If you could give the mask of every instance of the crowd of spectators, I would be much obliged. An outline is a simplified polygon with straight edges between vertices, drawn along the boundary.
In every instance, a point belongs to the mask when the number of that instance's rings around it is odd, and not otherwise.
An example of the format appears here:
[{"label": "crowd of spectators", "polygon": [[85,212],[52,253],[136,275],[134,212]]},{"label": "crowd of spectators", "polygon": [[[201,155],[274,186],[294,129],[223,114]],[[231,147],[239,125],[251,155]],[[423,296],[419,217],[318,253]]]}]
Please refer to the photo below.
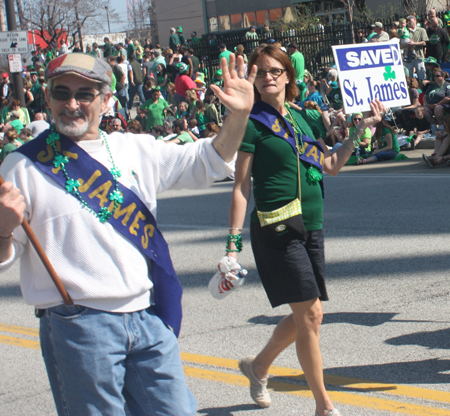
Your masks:
[{"label": "crowd of spectators", "polygon": [[[152,134],[155,138],[180,145],[217,134],[228,111],[216,99],[209,85],[223,86],[221,69],[209,76],[199,57],[195,56],[193,48],[199,41],[194,31],[187,41],[181,27],[170,29],[169,44],[165,48],[146,39],[142,44],[136,39],[127,38],[122,42],[112,44],[109,38],[105,36],[103,45],[94,44],[81,47],[79,41],[69,46],[64,39],[57,48],[55,43],[34,52],[33,69],[24,75],[25,108],[21,108],[14,96],[8,73],[2,75],[2,99],[1,126],[5,132],[13,126],[19,126],[18,134],[26,125],[32,133],[24,139],[7,137],[5,148],[11,149],[10,142],[17,146],[38,133],[31,124],[40,123],[41,128],[51,122],[52,118],[45,101],[45,81],[43,74],[46,65],[57,55],[69,53],[84,53],[107,60],[113,72],[112,97],[102,116],[100,127],[108,132],[127,131],[137,134]],[[450,106],[450,91],[449,74],[440,66],[450,58],[450,41],[443,22],[437,18],[435,9],[431,9],[426,20],[419,23],[416,15],[407,16],[385,28],[381,22],[376,22],[364,30],[356,30],[356,42],[382,42],[398,37],[403,52],[404,66],[411,104],[394,110],[380,125],[366,129],[359,149],[355,153],[358,165],[395,158],[401,150],[414,149],[426,135],[446,136],[447,132],[445,118]],[[244,36],[257,45],[264,43],[273,44],[289,55],[295,69],[298,94],[294,102],[310,123],[317,138],[322,137],[333,152],[339,147],[349,131],[356,128],[361,118],[361,113],[344,114],[338,74],[335,65],[330,65],[322,74],[312,74],[305,67],[305,59],[296,41],[283,45],[272,38],[272,32],[266,24],[259,37],[253,25]],[[229,64],[230,54],[243,57],[247,72],[247,57],[241,44],[233,45],[217,44],[219,59],[225,58]],[[437,163],[434,155],[424,158],[428,165],[441,164],[444,156],[449,150],[450,140],[437,139]],[[409,137],[400,150],[397,139],[399,132]]]}]

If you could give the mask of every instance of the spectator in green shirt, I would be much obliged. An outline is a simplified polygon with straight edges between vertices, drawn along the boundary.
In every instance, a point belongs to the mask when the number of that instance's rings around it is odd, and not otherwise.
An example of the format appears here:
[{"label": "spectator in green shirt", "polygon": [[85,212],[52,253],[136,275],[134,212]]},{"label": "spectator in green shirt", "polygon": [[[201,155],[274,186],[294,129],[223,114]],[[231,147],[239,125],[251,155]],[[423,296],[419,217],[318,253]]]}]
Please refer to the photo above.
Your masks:
[{"label": "spectator in green shirt", "polygon": [[194,134],[189,131],[187,127],[187,122],[185,118],[179,118],[173,122],[173,131],[178,135],[174,138],[165,142],[170,143],[176,144],[183,145],[187,143],[192,143],[197,140]]},{"label": "spectator in green shirt", "polygon": [[135,57],[136,48],[130,38],[126,38],[125,41],[125,42],[127,46],[127,60],[130,61],[132,57]]},{"label": "spectator in green shirt", "polygon": [[295,42],[291,42],[288,46],[288,53],[293,66],[296,73],[296,81],[302,82],[304,77],[305,67],[304,58],[303,54],[298,51],[298,47],[296,43]]},{"label": "spectator in green shirt", "polygon": [[220,54],[219,55],[219,62],[221,62],[222,58],[225,57],[229,67],[229,57],[232,53],[231,51],[227,50],[227,49],[226,45],[222,43],[222,44],[219,45]]},{"label": "spectator in green shirt", "polygon": [[104,40],[105,43],[103,47],[103,57],[106,58],[107,58],[112,55],[112,47],[110,41],[108,37],[105,37]]}]

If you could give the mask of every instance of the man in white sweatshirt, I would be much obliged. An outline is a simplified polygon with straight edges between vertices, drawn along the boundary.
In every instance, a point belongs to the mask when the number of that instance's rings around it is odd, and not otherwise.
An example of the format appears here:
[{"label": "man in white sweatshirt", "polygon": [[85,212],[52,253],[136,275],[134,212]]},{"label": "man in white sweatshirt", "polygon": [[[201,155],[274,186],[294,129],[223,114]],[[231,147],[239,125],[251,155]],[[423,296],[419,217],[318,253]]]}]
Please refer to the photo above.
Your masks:
[{"label": "man in white sweatshirt", "polygon": [[[166,244],[156,225],[156,195],[167,189],[206,187],[232,173],[235,154],[242,140],[253,103],[253,85],[256,69],[245,80],[242,60],[228,69],[225,59],[221,64],[225,82],[224,91],[213,87],[215,93],[231,111],[217,138],[173,147],[144,135],[113,133],[107,136],[98,130],[99,118],[110,98],[111,67],[103,61],[87,55],[74,53],[61,56],[50,62],[46,70],[47,86],[46,94],[56,126],[9,156],[1,166],[0,172],[6,181],[0,188],[0,271],[5,270],[19,257],[21,268],[21,289],[26,302],[35,306],[40,322],[41,347],[58,414],[91,415],[125,415],[125,402],[132,415],[195,415],[196,402],[186,385],[175,334],[179,333],[181,318],[181,288],[172,265]],[[20,226],[23,218],[27,219],[69,295],[65,303]]]}]

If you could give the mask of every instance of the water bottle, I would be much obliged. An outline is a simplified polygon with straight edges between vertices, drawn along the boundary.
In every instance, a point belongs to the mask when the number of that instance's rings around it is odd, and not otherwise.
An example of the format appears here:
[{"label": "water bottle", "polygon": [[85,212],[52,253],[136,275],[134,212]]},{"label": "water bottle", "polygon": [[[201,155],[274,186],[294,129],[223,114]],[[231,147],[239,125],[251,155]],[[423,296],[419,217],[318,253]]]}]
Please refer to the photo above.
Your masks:
[{"label": "water bottle", "polygon": [[217,271],[209,281],[208,288],[212,296],[216,299],[221,300],[234,290],[243,285],[248,272],[240,266],[234,258],[225,256],[219,263],[219,271]]}]

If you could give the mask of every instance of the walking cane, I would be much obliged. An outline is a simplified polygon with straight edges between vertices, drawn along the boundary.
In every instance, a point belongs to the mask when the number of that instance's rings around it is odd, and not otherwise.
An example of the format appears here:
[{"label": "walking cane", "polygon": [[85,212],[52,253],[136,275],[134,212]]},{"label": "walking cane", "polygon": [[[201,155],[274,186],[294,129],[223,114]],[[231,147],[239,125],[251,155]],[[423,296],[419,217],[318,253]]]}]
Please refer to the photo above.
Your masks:
[{"label": "walking cane", "polygon": [[[73,305],[73,302],[70,296],[66,290],[60,279],[49,260],[44,251],[37,238],[31,228],[29,224],[25,218],[23,218],[22,227],[36,251],[49,274],[57,289],[61,295],[66,305]],[[0,186],[5,183],[1,175],[0,176]]]}]

